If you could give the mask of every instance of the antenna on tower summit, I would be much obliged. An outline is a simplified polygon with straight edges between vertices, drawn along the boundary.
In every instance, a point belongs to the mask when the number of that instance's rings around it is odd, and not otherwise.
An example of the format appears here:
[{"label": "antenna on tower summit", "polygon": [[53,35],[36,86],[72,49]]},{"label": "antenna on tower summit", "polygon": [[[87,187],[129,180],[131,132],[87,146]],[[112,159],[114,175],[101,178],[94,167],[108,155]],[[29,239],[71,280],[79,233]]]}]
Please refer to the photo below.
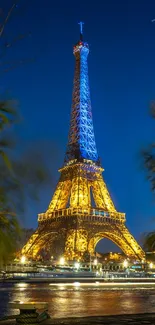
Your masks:
[{"label": "antenna on tower summit", "polygon": [[83,28],[84,22],[80,22],[78,23],[80,26],[80,41],[83,41]]}]

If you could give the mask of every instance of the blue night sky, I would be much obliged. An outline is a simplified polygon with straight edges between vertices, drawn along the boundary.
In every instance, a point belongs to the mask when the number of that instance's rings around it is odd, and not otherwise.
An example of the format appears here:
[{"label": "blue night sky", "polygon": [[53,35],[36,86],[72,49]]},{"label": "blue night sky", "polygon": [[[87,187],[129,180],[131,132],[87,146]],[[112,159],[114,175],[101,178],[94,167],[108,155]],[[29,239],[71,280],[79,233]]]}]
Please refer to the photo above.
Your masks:
[{"label": "blue night sky", "polygon": [[[149,102],[155,98],[155,24],[151,23],[151,19],[155,18],[155,0],[132,0],[128,1],[104,0],[90,1],[86,0],[72,1],[68,0],[62,1],[41,0],[21,1],[17,12],[10,21],[7,27],[8,36],[31,31],[31,36],[20,42],[9,51],[13,58],[36,58],[35,62],[26,64],[3,75],[1,79],[0,91],[9,90],[13,96],[19,100],[21,112],[24,120],[18,131],[24,143],[38,141],[42,144],[49,146],[50,151],[51,167],[53,175],[53,181],[50,188],[43,191],[40,202],[31,204],[27,209],[25,224],[29,227],[37,227],[37,213],[42,212],[48,207],[58,176],[57,169],[62,165],[66,147],[71,106],[72,89],[74,69],[74,57],[72,53],[73,46],[79,39],[79,27],[76,23],[80,20],[85,21],[84,32],[84,39],[89,42],[90,50],[88,62],[94,126],[98,152],[105,170],[104,175],[107,184],[117,208],[127,214],[127,226],[138,239],[144,231],[155,228],[153,219],[155,212],[155,197],[151,194],[150,186],[141,167],[140,150],[155,139],[155,122],[149,117]],[[11,0],[2,0],[1,5],[5,13],[11,4]],[[44,152],[40,144],[40,150]]]}]

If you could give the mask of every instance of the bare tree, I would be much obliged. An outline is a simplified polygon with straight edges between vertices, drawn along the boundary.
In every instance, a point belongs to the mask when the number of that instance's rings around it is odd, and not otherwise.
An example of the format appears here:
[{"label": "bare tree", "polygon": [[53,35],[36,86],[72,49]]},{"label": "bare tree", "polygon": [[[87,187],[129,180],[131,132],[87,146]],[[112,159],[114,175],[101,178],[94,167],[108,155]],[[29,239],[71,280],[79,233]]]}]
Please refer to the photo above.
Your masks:
[{"label": "bare tree", "polygon": [[0,32],[0,74],[5,73],[17,67],[26,63],[34,62],[34,57],[24,58],[25,59],[9,60],[5,60],[6,55],[11,48],[18,42],[30,36],[31,32],[24,33],[20,33],[14,37],[12,39],[10,36],[8,40],[6,37],[6,27],[10,20],[20,8],[20,0],[16,0],[10,8],[6,14],[1,15]]}]

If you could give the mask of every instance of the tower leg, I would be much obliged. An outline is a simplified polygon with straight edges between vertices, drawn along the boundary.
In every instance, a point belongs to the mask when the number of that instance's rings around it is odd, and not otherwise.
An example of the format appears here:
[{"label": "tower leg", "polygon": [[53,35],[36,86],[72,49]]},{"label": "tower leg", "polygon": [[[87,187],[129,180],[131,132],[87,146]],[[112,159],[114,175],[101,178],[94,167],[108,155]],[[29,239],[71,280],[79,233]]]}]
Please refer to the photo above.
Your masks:
[{"label": "tower leg", "polygon": [[65,255],[67,259],[72,260],[76,259],[81,260],[83,259],[83,256],[86,251],[87,251],[88,247],[88,231],[83,228],[79,228],[76,230],[77,229],[72,229],[67,232],[66,240],[65,245]]},{"label": "tower leg", "polygon": [[140,246],[136,241],[124,224],[116,225],[112,224],[107,225],[107,224],[102,227],[102,228],[94,230],[94,231],[91,236],[88,246],[88,250],[90,254],[93,254],[95,250],[97,243],[102,239],[106,238],[110,240],[118,246],[125,254],[127,256],[134,259],[141,260],[145,258],[145,254]]},{"label": "tower leg", "polygon": [[48,208],[47,212],[52,212],[52,211],[61,209],[65,208],[69,199],[71,188],[71,183],[73,183],[69,180],[62,181],[60,180],[57,185],[57,187],[50,204]]},{"label": "tower leg", "polygon": [[44,226],[44,228],[40,227],[31,237],[24,247],[23,248],[21,253],[29,258],[34,259],[38,259],[41,257],[46,259],[50,259],[50,256],[54,256],[52,257],[57,258],[64,253],[66,233],[64,229],[62,227],[61,232],[58,228],[55,232],[54,229],[49,230],[51,229],[50,228],[48,224]]},{"label": "tower leg", "polygon": [[109,192],[103,179],[102,175],[98,175],[98,179],[92,182],[92,191],[95,203],[97,208],[101,208],[106,210],[104,211],[106,211],[116,212],[116,210],[112,200],[110,196]]}]

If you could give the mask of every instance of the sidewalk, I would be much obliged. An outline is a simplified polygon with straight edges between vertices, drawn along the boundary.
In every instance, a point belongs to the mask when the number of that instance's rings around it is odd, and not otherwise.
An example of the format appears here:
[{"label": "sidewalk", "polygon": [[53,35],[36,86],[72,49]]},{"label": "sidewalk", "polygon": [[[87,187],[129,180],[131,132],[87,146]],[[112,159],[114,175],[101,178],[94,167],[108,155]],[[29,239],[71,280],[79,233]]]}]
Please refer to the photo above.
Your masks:
[{"label": "sidewalk", "polygon": [[[51,319],[39,324],[46,325],[96,325],[102,325],[100,324],[109,325],[139,325],[143,324],[150,325],[154,325],[155,323],[155,313],[153,314],[146,314],[126,315],[101,316],[87,317],[77,318],[57,319]],[[11,321],[0,322],[0,325],[16,325],[15,321]]]}]

